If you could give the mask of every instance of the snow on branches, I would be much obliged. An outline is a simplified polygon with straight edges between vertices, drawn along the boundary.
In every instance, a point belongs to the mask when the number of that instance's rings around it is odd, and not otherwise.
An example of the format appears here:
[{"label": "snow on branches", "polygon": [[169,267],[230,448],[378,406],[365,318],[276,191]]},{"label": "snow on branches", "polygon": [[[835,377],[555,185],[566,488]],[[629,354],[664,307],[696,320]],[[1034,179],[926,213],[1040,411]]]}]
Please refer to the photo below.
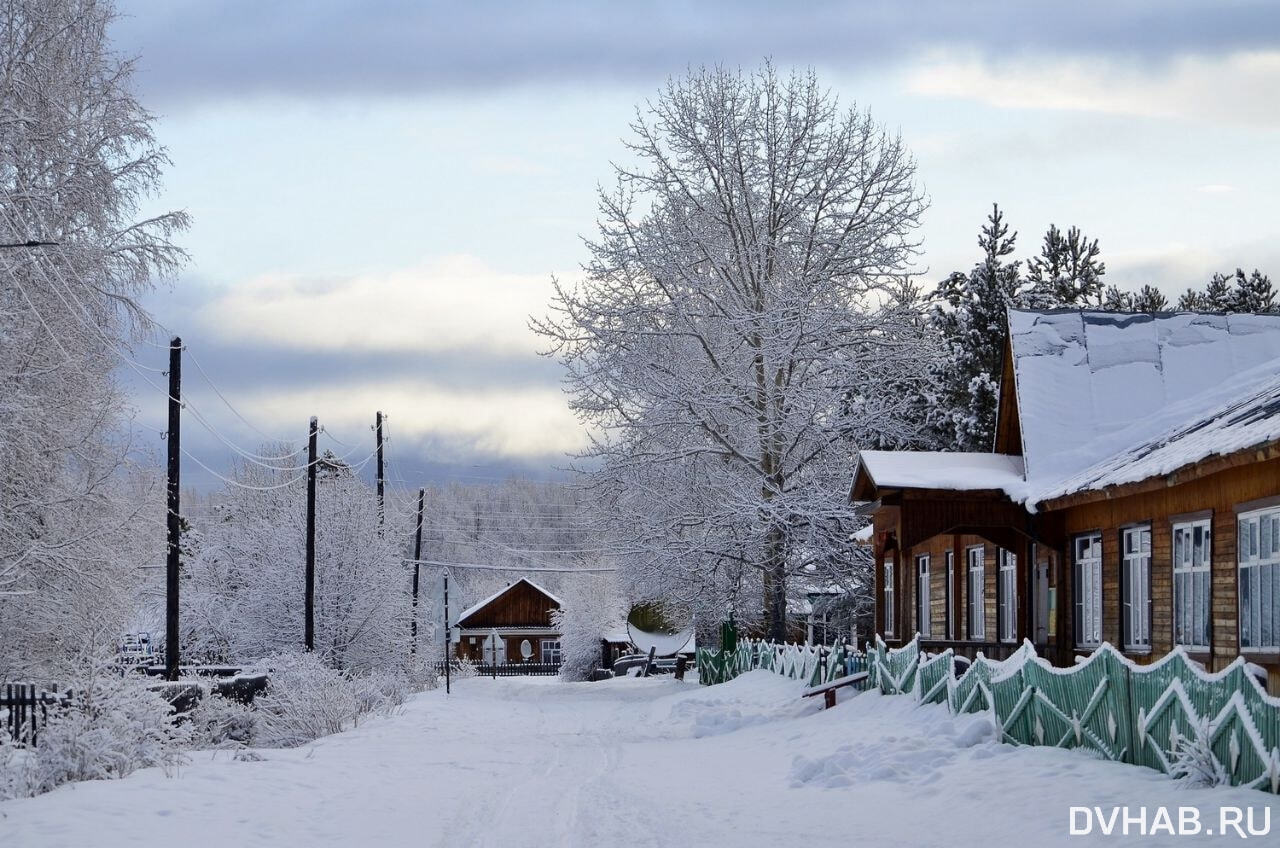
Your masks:
[{"label": "snow on branches", "polygon": [[907,316],[890,289],[910,271],[924,199],[915,182],[915,163],[902,142],[856,108],[842,109],[811,73],[781,77],[768,65],[753,74],[706,68],[671,82],[637,114],[627,148],[633,163],[617,167],[615,187],[600,193],[600,219],[583,282],[573,287],[557,283],[551,314],[533,325],[566,368],[572,406],[595,437],[583,458],[595,469],[589,478],[628,568],[631,595],[677,597],[718,617],[736,605],[741,620],[765,618],[774,637],[783,635],[787,576],[808,564],[840,556],[854,523],[847,501],[851,444],[912,439],[911,424],[889,406],[902,396],[880,391],[885,384],[923,381],[929,354],[917,314]]}]

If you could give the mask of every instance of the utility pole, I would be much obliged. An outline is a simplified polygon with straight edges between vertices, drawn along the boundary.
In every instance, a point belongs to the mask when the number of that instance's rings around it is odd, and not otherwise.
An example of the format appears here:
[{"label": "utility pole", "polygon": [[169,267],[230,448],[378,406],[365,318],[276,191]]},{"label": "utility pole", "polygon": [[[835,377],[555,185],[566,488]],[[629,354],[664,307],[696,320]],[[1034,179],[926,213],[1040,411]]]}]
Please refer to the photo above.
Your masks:
[{"label": "utility pole", "polygon": [[418,621],[419,580],[424,509],[425,488],[420,488],[418,503],[415,539],[412,587],[411,647],[411,655],[416,653]]},{"label": "utility pole", "polygon": [[383,413],[379,410],[376,414],[376,422],[375,426],[376,434],[376,488],[378,511],[378,520],[380,531],[384,523],[384,449],[383,426]]},{"label": "utility pole", "polygon": [[168,377],[169,383],[167,442],[167,541],[166,580],[166,639],[165,676],[168,681],[178,680],[180,659],[179,626],[180,505],[180,491],[181,365],[182,341],[175,335],[171,340]]},{"label": "utility pole", "polygon": [[450,694],[451,689],[450,685],[451,647],[451,632],[449,624],[448,583],[448,571],[446,567],[443,571],[443,596],[445,635],[446,637],[444,641],[445,649],[444,661],[445,659],[446,695]]},{"label": "utility pole", "polygon": [[305,649],[309,652],[314,650],[315,554],[316,469],[317,463],[317,418],[312,415],[310,422],[308,457],[306,521],[307,526],[305,580]]}]

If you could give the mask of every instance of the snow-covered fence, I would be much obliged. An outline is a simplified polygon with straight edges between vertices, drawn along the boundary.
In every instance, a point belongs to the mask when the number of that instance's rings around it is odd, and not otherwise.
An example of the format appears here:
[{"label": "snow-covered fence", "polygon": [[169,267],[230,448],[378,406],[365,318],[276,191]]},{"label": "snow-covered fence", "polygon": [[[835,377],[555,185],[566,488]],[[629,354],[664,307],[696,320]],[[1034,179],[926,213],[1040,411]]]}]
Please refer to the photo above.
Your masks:
[{"label": "snow-covered fence", "polygon": [[40,688],[33,684],[15,684],[9,683],[0,688],[0,725],[14,743],[36,745],[39,732],[48,719],[48,707],[62,703],[55,688],[51,691]]},{"label": "snow-covered fence", "polygon": [[743,639],[730,651],[702,648],[697,649],[696,660],[700,683],[707,685],[725,682],[745,672],[757,669],[770,670],[787,677],[804,681],[807,686],[816,686],[846,675],[867,670],[867,656],[844,644],[832,646],[784,643],[778,644],[762,640]]},{"label": "snow-covered fence", "polygon": [[1056,668],[1039,656],[1027,641],[1008,659],[994,662],[980,655],[968,666],[949,649],[932,657],[921,654],[916,639],[901,649],[889,650],[877,636],[871,659],[872,684],[884,694],[910,694],[925,703],[946,703],[954,714],[990,710],[1002,740],[1011,744],[1082,748],[1106,759],[1151,767],[1167,774],[1187,771],[1189,757],[1204,761],[1191,764],[1198,772],[1221,776],[1222,781],[1280,794],[1280,699],[1268,695],[1241,657],[1217,673],[1207,673],[1179,648],[1149,666],[1136,665],[1106,643],[1073,668]]}]

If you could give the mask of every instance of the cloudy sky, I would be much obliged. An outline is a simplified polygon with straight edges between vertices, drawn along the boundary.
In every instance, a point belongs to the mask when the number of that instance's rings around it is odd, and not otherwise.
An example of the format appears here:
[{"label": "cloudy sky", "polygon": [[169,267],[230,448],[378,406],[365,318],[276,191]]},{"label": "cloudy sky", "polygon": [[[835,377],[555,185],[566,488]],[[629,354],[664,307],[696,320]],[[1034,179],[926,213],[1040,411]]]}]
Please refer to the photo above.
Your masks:
[{"label": "cloudy sky", "polygon": [[[1237,265],[1280,274],[1280,166],[1280,11],[1264,2],[1110,2],[720,3],[488,2],[119,0],[123,17],[112,32],[118,50],[139,57],[136,85],[174,162],[156,208],[186,208],[195,220],[184,240],[194,261],[176,284],[148,304],[164,324],[178,331],[225,396],[260,432],[299,439],[311,414],[363,458],[377,408],[389,414],[394,474],[410,486],[450,479],[472,481],[518,473],[551,478],[583,436],[563,400],[556,363],[539,358],[525,318],[544,309],[552,275],[573,279],[595,218],[595,187],[607,178],[634,109],[669,77],[697,64],[812,66],[846,105],[856,103],[906,138],[932,203],[923,227],[925,281],[973,265],[977,230],[993,200],[1005,207],[1025,258],[1049,224],[1076,225],[1100,241],[1110,281],[1130,290],[1152,282],[1171,295]],[[188,394],[220,431],[250,448],[258,439],[188,366]],[[184,438],[204,463],[225,472],[230,452],[193,424]],[[141,421],[161,426],[163,405],[145,385],[136,392]]]}]

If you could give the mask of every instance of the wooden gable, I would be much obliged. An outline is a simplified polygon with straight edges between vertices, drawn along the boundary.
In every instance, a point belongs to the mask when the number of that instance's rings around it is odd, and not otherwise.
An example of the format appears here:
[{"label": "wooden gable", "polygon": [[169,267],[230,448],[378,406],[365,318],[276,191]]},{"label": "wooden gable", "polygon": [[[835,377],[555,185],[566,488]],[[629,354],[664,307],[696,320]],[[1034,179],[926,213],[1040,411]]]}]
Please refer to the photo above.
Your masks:
[{"label": "wooden gable", "polygon": [[1004,344],[1003,364],[999,392],[994,452],[1018,456],[1023,454],[1021,427],[1017,398],[1011,340],[1007,335]]},{"label": "wooden gable", "polygon": [[465,628],[536,627],[552,627],[551,612],[561,606],[558,600],[526,579],[522,578],[480,606],[469,611],[457,621],[457,626]]}]

